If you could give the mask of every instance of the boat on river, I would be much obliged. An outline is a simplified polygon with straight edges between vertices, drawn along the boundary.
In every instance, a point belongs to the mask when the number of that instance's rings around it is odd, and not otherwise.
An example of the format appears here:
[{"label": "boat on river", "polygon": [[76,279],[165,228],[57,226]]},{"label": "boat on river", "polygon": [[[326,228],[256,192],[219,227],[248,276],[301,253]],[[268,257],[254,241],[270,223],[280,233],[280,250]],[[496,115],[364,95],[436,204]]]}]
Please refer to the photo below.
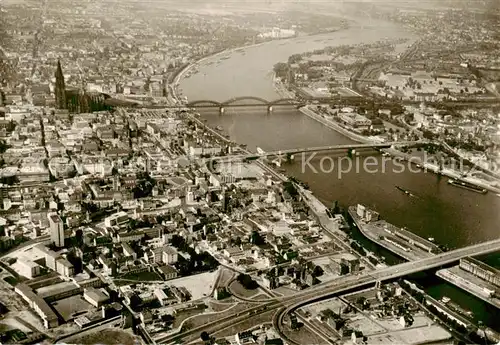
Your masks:
[{"label": "boat on river", "polygon": [[481,187],[468,182],[456,179],[449,179],[447,184],[465,189],[476,192],[481,194],[485,194],[487,193],[487,189]]},{"label": "boat on river", "polygon": [[452,301],[449,297],[445,296],[443,296],[441,300],[441,302],[452,310],[464,316],[471,317],[474,315],[472,311],[465,309],[456,303]]},{"label": "boat on river", "polygon": [[396,186],[394,187],[407,195],[410,195],[410,192],[406,190],[399,186]]},{"label": "boat on river", "polygon": [[410,191],[403,188],[399,186],[395,186],[395,188],[406,194],[408,196],[412,197],[416,197],[416,195],[412,194]]}]

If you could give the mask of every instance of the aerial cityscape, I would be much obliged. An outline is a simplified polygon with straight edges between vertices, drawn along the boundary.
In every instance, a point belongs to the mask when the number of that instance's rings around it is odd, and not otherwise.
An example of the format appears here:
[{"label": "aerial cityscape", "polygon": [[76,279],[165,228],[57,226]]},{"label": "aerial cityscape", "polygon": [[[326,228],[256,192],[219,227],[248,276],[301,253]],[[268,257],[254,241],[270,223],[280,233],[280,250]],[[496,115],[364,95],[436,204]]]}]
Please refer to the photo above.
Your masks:
[{"label": "aerial cityscape", "polygon": [[499,0],[355,1],[270,0],[260,1],[0,0],[0,344],[184,344],[201,345],[500,344],[500,4]]}]

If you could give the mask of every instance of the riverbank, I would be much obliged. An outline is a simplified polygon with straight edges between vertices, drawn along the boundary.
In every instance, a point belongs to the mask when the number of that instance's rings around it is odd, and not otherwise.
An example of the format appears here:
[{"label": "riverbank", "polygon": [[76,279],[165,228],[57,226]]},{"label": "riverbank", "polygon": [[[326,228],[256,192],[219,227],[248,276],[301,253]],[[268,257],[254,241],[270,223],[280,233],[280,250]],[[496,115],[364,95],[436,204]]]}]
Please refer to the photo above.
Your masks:
[{"label": "riverbank", "polygon": [[[428,258],[434,255],[430,251],[439,252],[439,248],[435,245],[418,236],[413,233],[397,227],[383,220],[376,220],[369,222],[364,221],[357,213],[355,207],[349,205],[348,213],[362,234],[376,244],[388,250],[402,258],[408,261],[418,260]],[[373,213],[367,209],[364,212]]]},{"label": "riverbank", "polygon": [[347,130],[336,123],[328,120],[324,118],[320,115],[312,110],[309,106],[304,106],[299,109],[299,111],[316,121],[321,123],[327,127],[335,131],[356,142],[361,143],[373,143],[374,141],[369,138],[352,132]]},{"label": "riverbank", "polygon": [[303,199],[329,237],[338,243],[342,244],[344,250],[358,257],[364,264],[366,268],[371,269],[377,268],[364,256],[357,254],[350,246],[348,237],[344,232],[340,230],[340,224],[333,218],[329,214],[327,207],[316,198],[312,192],[307,190],[300,186],[296,186]]},{"label": "riverbank", "polygon": [[468,272],[461,270],[458,265],[450,268],[437,271],[436,275],[446,281],[458,287],[495,307],[500,309],[500,299],[490,292],[496,290],[496,286],[483,280]]},{"label": "riverbank", "polygon": [[268,42],[260,42],[260,43],[241,46],[224,50],[207,56],[205,56],[190,63],[181,70],[177,74],[172,83],[171,88],[173,93],[172,97],[178,102],[180,102],[178,95],[178,85],[185,74],[189,72],[193,68],[200,64],[209,59],[215,58],[222,55],[234,52],[239,49],[243,49],[251,47],[256,47],[264,44]]},{"label": "riverbank", "polygon": [[[500,188],[490,185],[487,181],[472,177],[463,177],[463,172],[445,168],[441,169],[436,165],[422,160],[421,158],[407,154],[393,148],[380,150],[394,158],[402,159],[414,164],[418,167],[426,172],[432,172],[432,173],[448,177],[452,179],[459,179],[487,190],[495,193],[500,194]],[[371,138],[356,134],[346,129],[334,122],[326,119],[312,110],[307,106],[306,106],[299,109],[302,113],[329,128],[336,131],[354,141],[361,143],[374,143],[378,142]]]},{"label": "riverbank", "polygon": [[[230,54],[242,49],[252,48],[264,45],[272,42],[275,40],[266,41],[257,43],[244,45],[231,48],[206,56],[194,61],[186,66],[178,73],[174,79],[172,88],[173,94],[173,98],[179,102],[178,91],[177,87],[184,75],[190,71],[193,68],[207,60],[212,59],[225,54]],[[291,38],[280,39],[280,41],[286,41],[298,38],[296,37],[289,37]]]},{"label": "riverbank", "polygon": [[170,86],[173,93],[172,97],[179,102],[177,86],[186,73],[188,73],[192,68],[209,59],[215,58],[221,55],[234,53],[236,51],[243,49],[253,48],[267,44],[271,44],[276,41],[285,42],[291,41],[304,38],[309,38],[338,32],[350,29],[352,27],[348,24],[346,24],[334,29],[323,32],[311,33],[312,34],[299,35],[292,37],[268,40],[263,42],[253,43],[226,49],[195,60],[187,65],[180,71],[176,75]]},{"label": "riverbank", "polygon": [[412,156],[392,148],[391,148],[381,150],[389,154],[394,158],[398,158],[411,163],[415,165],[419,168],[426,172],[430,172],[438,175],[445,176],[451,179],[458,179],[487,190],[494,193],[499,194],[500,192],[500,188],[493,186],[489,184],[483,180],[479,180],[478,178],[462,176],[463,172],[445,168],[440,168],[438,165],[423,161],[420,157]]}]

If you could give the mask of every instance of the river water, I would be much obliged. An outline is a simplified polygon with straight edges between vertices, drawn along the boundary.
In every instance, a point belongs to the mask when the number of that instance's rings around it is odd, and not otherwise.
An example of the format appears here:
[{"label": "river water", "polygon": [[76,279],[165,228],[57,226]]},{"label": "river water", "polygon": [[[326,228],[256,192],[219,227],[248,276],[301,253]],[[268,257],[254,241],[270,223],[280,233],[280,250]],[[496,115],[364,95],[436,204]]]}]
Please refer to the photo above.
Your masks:
[{"label": "river water", "polygon": [[[319,199],[329,206],[335,199],[344,207],[358,203],[362,203],[379,212],[383,218],[399,226],[404,226],[415,233],[426,238],[433,237],[437,242],[453,248],[499,237],[500,198],[493,193],[484,195],[447,185],[447,178],[441,178],[434,174],[420,171],[399,173],[400,169],[394,169],[394,163],[385,161],[377,152],[368,156],[376,158],[378,164],[368,172],[361,168],[367,155],[362,153],[359,159],[360,169],[339,175],[339,165],[345,170],[347,162],[338,155],[322,165],[328,172],[332,161],[336,167],[329,173],[321,173],[319,168],[324,156],[317,156],[310,161],[310,166],[302,163],[308,159],[298,157],[294,163],[282,166],[289,173],[308,183],[311,189]],[[414,38],[411,34],[392,24],[378,21],[354,26],[349,29],[332,33],[271,42],[229,54],[227,59],[213,58],[205,61],[197,67],[199,72],[186,79],[181,80],[180,89],[190,100],[213,100],[221,102],[238,96],[255,96],[273,100],[281,98],[274,90],[272,82],[272,68],[275,63],[287,60],[290,55],[334,45],[371,43],[388,38]],[[258,108],[228,108],[224,116],[212,111],[200,111],[210,126],[222,126],[234,141],[245,144],[251,149],[258,147],[268,150],[350,143],[350,139],[329,129],[294,109],[279,109],[270,114]],[[411,191],[416,197],[410,197],[396,189],[396,185]]]}]

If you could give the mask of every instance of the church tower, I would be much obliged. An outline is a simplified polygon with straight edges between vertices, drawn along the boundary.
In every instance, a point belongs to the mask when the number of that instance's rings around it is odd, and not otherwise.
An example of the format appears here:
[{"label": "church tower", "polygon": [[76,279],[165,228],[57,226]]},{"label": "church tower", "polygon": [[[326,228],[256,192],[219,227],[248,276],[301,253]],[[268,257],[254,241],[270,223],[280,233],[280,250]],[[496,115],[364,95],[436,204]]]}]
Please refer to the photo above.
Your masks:
[{"label": "church tower", "polygon": [[67,109],[66,94],[64,76],[62,70],[60,60],[58,60],[56,73],[55,74],[56,81],[55,88],[55,96],[56,108],[59,109]]}]

